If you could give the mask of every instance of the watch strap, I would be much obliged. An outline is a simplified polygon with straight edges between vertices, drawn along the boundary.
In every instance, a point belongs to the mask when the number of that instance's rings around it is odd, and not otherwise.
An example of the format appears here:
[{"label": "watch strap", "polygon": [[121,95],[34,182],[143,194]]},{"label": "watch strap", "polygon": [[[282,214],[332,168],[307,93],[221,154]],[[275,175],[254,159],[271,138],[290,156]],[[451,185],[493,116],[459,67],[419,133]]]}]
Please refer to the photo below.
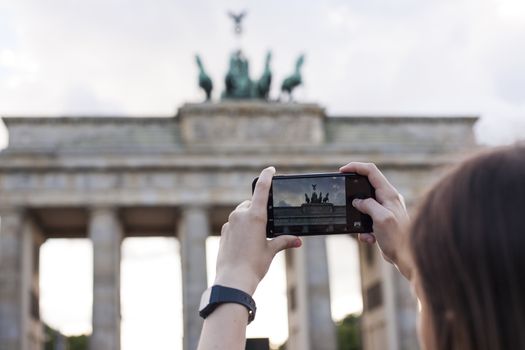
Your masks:
[{"label": "watch strap", "polygon": [[199,311],[199,315],[204,318],[210,315],[220,304],[227,303],[236,303],[245,306],[248,310],[249,317],[248,318],[248,323],[251,323],[255,317],[256,310],[256,306],[255,302],[251,296],[243,291],[233,288],[223,286],[219,285],[214,285],[211,289],[210,299],[208,305]]}]

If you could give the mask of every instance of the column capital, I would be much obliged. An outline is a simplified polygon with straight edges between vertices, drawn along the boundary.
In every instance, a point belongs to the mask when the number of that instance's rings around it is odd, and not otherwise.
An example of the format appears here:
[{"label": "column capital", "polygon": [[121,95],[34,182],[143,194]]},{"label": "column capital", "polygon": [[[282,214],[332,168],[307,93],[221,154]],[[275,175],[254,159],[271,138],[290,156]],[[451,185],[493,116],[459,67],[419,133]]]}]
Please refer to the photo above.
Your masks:
[{"label": "column capital", "polygon": [[210,208],[210,206],[211,205],[202,203],[203,204],[197,203],[190,203],[181,207],[180,206],[180,211],[184,212],[187,211],[195,211],[200,210],[205,211],[207,212]]},{"label": "column capital", "polygon": [[88,208],[88,212],[91,214],[101,213],[108,212],[115,212],[115,214],[118,210],[118,208],[116,206],[107,204],[109,205],[97,205],[91,206]]},{"label": "column capital", "polygon": [[112,206],[97,206],[89,208],[89,214],[88,235],[92,240],[104,237],[109,237],[108,232],[112,233],[112,236],[117,236],[121,239],[123,238],[122,225],[117,208]]},{"label": "column capital", "polygon": [[26,211],[21,208],[5,207],[0,210],[0,229],[2,232],[1,236],[5,236],[5,232],[18,231],[22,230],[22,226],[26,217]]},{"label": "column capital", "polygon": [[194,239],[198,237],[202,237],[207,238],[210,234],[210,223],[208,207],[204,206],[195,205],[191,205],[186,207],[181,208],[181,216],[179,219],[178,231],[178,235],[179,239],[186,237],[190,239]]},{"label": "column capital", "polygon": [[27,211],[27,209],[21,206],[15,206],[1,205],[0,203],[0,217],[2,216],[13,215],[23,217]]}]

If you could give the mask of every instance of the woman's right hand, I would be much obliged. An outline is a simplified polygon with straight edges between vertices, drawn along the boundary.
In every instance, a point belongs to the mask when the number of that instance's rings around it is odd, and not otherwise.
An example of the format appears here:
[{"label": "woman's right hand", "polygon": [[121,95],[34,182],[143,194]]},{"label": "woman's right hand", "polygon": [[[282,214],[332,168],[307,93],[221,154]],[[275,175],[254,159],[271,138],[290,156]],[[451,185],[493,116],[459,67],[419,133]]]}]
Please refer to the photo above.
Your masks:
[{"label": "woman's right hand", "polygon": [[412,265],[409,251],[408,251],[406,242],[407,238],[409,219],[404,200],[400,193],[394,188],[380,171],[374,163],[368,163],[352,162],[340,168],[340,172],[353,172],[367,177],[371,184],[375,189],[375,193],[376,199],[371,198],[363,199],[354,199],[352,205],[361,212],[370,215],[373,221],[373,233],[367,233],[359,234],[359,240],[372,245],[377,240],[380,249],[385,260],[395,265],[404,276],[408,279],[411,277]]}]

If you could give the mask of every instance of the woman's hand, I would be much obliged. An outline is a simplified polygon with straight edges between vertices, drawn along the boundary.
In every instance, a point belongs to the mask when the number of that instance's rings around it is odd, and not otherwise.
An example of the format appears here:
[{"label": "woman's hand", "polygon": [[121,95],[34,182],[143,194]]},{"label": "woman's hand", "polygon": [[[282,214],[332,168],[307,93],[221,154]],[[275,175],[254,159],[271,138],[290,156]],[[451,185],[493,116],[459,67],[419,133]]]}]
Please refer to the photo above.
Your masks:
[{"label": "woman's hand", "polygon": [[298,237],[285,235],[277,237],[271,240],[267,240],[266,235],[267,213],[267,204],[272,178],[275,170],[272,166],[262,171],[256,184],[252,199],[242,203],[229,215],[229,221],[222,228],[216,270],[215,284],[236,288],[253,295],[257,286],[267,272],[274,257],[279,251],[289,248],[301,246],[301,241]]},{"label": "woman's hand", "polygon": [[371,184],[375,189],[376,200],[372,198],[364,199],[355,199],[352,204],[357,209],[361,212],[370,215],[373,221],[373,234],[359,234],[359,239],[364,242],[372,244],[377,240],[384,258],[389,262],[397,266],[400,272],[409,280],[411,276],[412,267],[410,255],[406,246],[406,238],[408,230],[409,219],[403,197],[389,182],[374,163],[366,163],[352,162],[340,168],[340,172],[354,172],[361,175],[367,176]]}]

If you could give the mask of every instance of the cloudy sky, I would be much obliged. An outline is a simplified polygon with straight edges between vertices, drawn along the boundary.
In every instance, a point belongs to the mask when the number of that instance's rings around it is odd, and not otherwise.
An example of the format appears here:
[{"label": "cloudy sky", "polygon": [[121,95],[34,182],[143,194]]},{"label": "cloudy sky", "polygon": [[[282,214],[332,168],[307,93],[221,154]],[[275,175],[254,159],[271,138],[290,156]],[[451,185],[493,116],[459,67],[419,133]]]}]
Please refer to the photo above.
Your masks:
[{"label": "cloudy sky", "polygon": [[225,13],[229,9],[249,9],[242,46],[250,61],[252,77],[260,75],[266,50],[272,50],[274,78],[273,97],[277,96],[279,83],[292,69],[294,60],[301,53],[305,53],[304,77],[305,85],[297,95],[300,100],[317,102],[325,106],[330,114],[473,114],[483,116],[477,128],[481,142],[495,143],[508,142],[520,136],[525,128],[525,2],[518,0],[369,0],[283,1],[139,0],[47,0],[0,0],[0,115],[118,114],[123,115],[173,115],[177,107],[187,101],[200,101],[203,96],[197,87],[194,54],[200,53],[207,70],[215,82],[214,96],[219,97],[230,51],[239,44],[232,35],[233,27]]},{"label": "cloudy sky", "polygon": [[[203,100],[203,93],[197,88],[194,55],[198,52],[215,83],[214,97],[220,96],[231,50],[241,45],[249,59],[252,76],[260,76],[265,53],[272,49],[274,80],[272,97],[276,99],[280,82],[290,72],[298,55],[305,52],[304,86],[297,91],[297,100],[321,103],[331,115],[480,115],[481,119],[476,128],[479,142],[493,144],[508,143],[525,136],[525,2],[521,0],[323,0],[260,1],[164,0],[0,0],[0,115],[172,115],[183,102]],[[143,278],[154,278],[145,271],[162,266],[176,274],[178,261],[176,242],[127,242],[124,248],[123,287],[130,291]],[[42,301],[43,315],[68,332],[85,331],[89,324],[89,293],[75,307],[64,308],[65,299]],[[89,246],[86,242],[48,242],[43,249],[43,269],[58,269],[56,254],[61,251],[76,251],[70,258],[86,257],[70,275],[80,274],[86,278],[69,284],[90,291]],[[145,330],[145,322],[133,325],[129,314],[131,306],[123,306],[124,340],[125,349],[142,348],[134,330]],[[232,36],[233,28],[225,13],[229,10],[249,10],[242,42]],[[179,336],[180,329],[166,321],[149,330],[152,339],[163,333],[168,340]],[[351,311],[359,306],[359,301],[335,297],[335,310]],[[126,293],[122,302],[139,309],[135,315],[151,312]],[[336,296],[355,291],[359,283],[350,282],[337,288]],[[148,295],[172,295],[179,289],[168,282],[165,288]],[[331,273],[339,269],[340,273],[348,275],[348,266],[332,259]],[[53,318],[62,311],[85,309],[85,314],[66,315],[60,320]],[[4,128],[0,124],[0,147],[5,146],[7,140]],[[282,268],[273,279],[282,293]],[[44,271],[47,281],[64,280],[66,274],[56,280]],[[348,255],[355,253],[355,245],[348,243]],[[276,341],[282,340],[286,333],[272,335]],[[181,307],[176,298],[172,307]],[[67,259],[68,255],[62,252],[59,258]],[[47,296],[61,294],[55,290]]]}]

